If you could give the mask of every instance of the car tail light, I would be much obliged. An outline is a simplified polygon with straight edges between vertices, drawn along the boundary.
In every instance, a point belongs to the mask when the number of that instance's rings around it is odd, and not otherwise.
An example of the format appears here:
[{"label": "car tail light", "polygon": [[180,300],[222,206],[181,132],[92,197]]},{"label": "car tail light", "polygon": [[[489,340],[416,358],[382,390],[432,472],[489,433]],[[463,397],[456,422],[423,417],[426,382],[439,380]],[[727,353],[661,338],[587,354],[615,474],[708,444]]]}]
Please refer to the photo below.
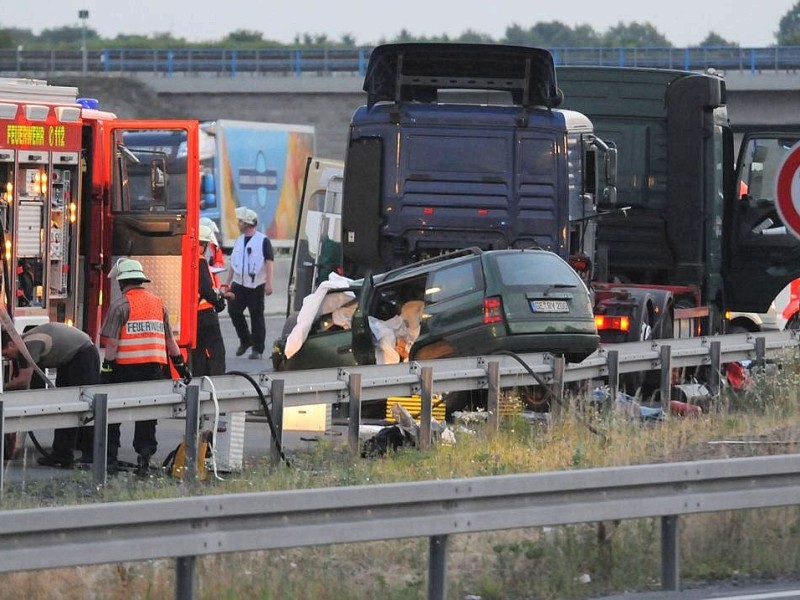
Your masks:
[{"label": "car tail light", "polygon": [[606,330],[629,331],[630,327],[630,320],[628,316],[618,316],[596,315],[595,318],[595,323],[598,330]]},{"label": "car tail light", "polygon": [[484,316],[483,320],[484,324],[490,324],[503,322],[504,319],[503,314],[503,310],[502,299],[498,296],[489,297],[484,299]]}]

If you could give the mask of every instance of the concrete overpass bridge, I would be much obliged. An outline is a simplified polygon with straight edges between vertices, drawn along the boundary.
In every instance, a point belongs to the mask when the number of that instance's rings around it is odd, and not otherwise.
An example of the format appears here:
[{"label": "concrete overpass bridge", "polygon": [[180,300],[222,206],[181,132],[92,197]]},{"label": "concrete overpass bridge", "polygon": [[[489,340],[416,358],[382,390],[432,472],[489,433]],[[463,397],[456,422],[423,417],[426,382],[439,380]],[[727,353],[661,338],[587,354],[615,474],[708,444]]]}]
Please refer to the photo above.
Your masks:
[{"label": "concrete overpass bridge", "polygon": [[[239,76],[234,78],[221,76],[164,76],[140,74],[135,79],[147,87],[176,116],[201,120],[232,119],[295,123],[313,125],[317,132],[317,154],[343,160],[345,153],[348,127],[353,111],[366,100],[366,94],[361,89],[363,78],[354,73],[342,73],[328,76]],[[728,91],[729,116],[736,130],[752,127],[777,128],[783,126],[800,127],[800,73],[780,71],[760,72],[734,71],[724,74]]]},{"label": "concrete overpass bridge", "polygon": [[[290,72],[280,74],[240,73],[235,76],[222,73],[174,73],[169,76],[159,73],[115,73],[83,75],[75,72],[56,75],[52,73],[5,73],[6,76],[29,76],[43,78],[55,84],[77,86],[81,95],[99,98],[103,109],[112,111],[124,118],[189,118],[201,120],[230,119],[304,124],[316,127],[317,155],[344,160],[349,122],[354,110],[366,102],[366,95],[361,89],[363,78],[357,71],[294,75]],[[769,128],[790,127],[800,130],[800,72],[793,70],[756,71],[735,69],[723,74],[727,82],[729,115],[736,131],[754,127]]]}]

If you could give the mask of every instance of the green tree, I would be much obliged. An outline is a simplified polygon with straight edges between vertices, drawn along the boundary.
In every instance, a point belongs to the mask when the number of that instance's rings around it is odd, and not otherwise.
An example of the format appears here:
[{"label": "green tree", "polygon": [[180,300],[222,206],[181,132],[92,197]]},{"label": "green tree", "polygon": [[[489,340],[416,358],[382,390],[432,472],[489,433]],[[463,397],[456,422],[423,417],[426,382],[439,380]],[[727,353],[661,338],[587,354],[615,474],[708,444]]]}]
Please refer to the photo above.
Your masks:
[{"label": "green tree", "polygon": [[797,2],[781,19],[779,23],[779,28],[776,34],[777,43],[780,45],[800,45],[800,2]]},{"label": "green tree", "polygon": [[490,35],[477,32],[469,29],[453,40],[460,43],[494,43],[493,39]]},{"label": "green tree", "polygon": [[[63,26],[58,28],[44,29],[38,37],[38,41],[42,44],[56,47],[75,46],[80,47],[82,43],[84,32],[82,27],[78,26]],[[86,28],[85,33],[85,38],[88,44],[102,40],[97,31],[91,28]]]},{"label": "green tree", "polygon": [[239,29],[229,33],[226,37],[222,39],[221,44],[230,46],[239,45],[248,45],[259,44],[263,42],[263,34],[257,31],[241,29]]},{"label": "green tree", "polygon": [[557,47],[570,46],[572,39],[572,31],[570,27],[558,21],[553,21],[549,22],[538,22],[530,28],[530,38],[534,46],[545,47]]},{"label": "green tree", "polygon": [[190,46],[184,38],[174,38],[171,33],[165,32],[150,35],[134,34],[118,34],[115,38],[102,40],[103,47],[145,49],[149,48],[156,49],[184,48]]},{"label": "green tree", "polygon": [[394,38],[393,42],[398,43],[409,43],[413,42],[418,41],[408,30],[402,29],[398,35]]},{"label": "green tree", "polygon": [[704,40],[700,42],[699,47],[736,47],[740,44],[726,40],[715,32],[710,31]]},{"label": "green tree", "polygon": [[505,35],[502,41],[503,43],[515,45],[525,45],[529,43],[529,32],[518,24],[514,23],[506,28]]},{"label": "green tree", "polygon": [[558,21],[538,22],[527,30],[516,24],[511,26],[506,29],[504,41],[511,44],[533,46],[550,48],[576,46],[595,46],[600,45],[601,38],[590,25],[580,25],[572,28]]},{"label": "green tree", "polygon": [[573,33],[573,41],[572,45],[578,47],[596,47],[602,45],[602,36],[589,25],[587,24],[575,26]]},{"label": "green tree", "polygon": [[6,47],[16,48],[18,45],[29,46],[33,44],[37,38],[30,29],[22,29],[11,27],[6,28],[2,28],[2,33],[4,40],[7,35],[10,40],[10,45]]},{"label": "green tree", "polygon": [[603,36],[603,45],[607,47],[672,47],[672,45],[651,23],[639,23],[633,22],[629,24],[619,22],[616,26],[610,27]]},{"label": "green tree", "polygon": [[8,29],[0,29],[0,49],[4,49],[13,48],[16,46],[15,41]]}]

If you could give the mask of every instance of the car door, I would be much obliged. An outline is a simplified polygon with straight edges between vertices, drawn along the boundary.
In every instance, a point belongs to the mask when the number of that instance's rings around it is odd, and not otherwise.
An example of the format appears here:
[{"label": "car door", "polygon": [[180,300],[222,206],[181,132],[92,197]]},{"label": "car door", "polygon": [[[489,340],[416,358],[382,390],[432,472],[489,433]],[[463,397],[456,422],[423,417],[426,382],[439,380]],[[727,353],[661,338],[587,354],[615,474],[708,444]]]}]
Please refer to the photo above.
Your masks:
[{"label": "car door", "polygon": [[369,324],[369,310],[373,293],[375,287],[373,278],[371,274],[367,274],[364,278],[359,299],[358,306],[353,316],[351,333],[352,337],[352,350],[357,363],[362,365],[375,364],[375,355],[372,335]]},{"label": "car door", "polygon": [[800,139],[800,133],[757,133],[746,135],[742,141],[736,170],[735,189],[728,191],[725,214],[725,235],[727,239],[724,272],[727,310],[764,313],[781,290],[800,275],[800,240],[788,231],[780,219],[776,205],[777,176],[783,162],[791,149]]}]

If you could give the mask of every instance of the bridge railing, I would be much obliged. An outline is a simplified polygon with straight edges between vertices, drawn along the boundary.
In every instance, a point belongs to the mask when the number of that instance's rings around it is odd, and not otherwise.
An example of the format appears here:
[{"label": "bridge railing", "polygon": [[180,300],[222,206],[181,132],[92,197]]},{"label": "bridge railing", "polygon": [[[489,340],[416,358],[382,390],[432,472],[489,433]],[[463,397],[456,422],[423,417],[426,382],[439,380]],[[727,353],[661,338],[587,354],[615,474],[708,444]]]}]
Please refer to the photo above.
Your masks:
[{"label": "bridge railing", "polygon": [[[346,73],[363,76],[372,47],[354,48],[314,48],[310,49],[288,48],[250,49],[192,48],[155,49],[115,48],[87,51],[86,73],[124,75],[150,73],[166,76],[211,74],[233,77],[243,74],[293,76]],[[582,47],[559,47],[550,49],[557,65],[639,67],[703,71],[710,68],[754,73],[762,71],[793,71],[800,68],[800,46],[774,46],[753,48],[733,47],[692,47],[682,48],[660,47],[626,48]],[[29,50],[19,48],[0,51],[0,74],[20,76],[40,76],[50,74],[83,72],[83,53],[79,50]]]}]

